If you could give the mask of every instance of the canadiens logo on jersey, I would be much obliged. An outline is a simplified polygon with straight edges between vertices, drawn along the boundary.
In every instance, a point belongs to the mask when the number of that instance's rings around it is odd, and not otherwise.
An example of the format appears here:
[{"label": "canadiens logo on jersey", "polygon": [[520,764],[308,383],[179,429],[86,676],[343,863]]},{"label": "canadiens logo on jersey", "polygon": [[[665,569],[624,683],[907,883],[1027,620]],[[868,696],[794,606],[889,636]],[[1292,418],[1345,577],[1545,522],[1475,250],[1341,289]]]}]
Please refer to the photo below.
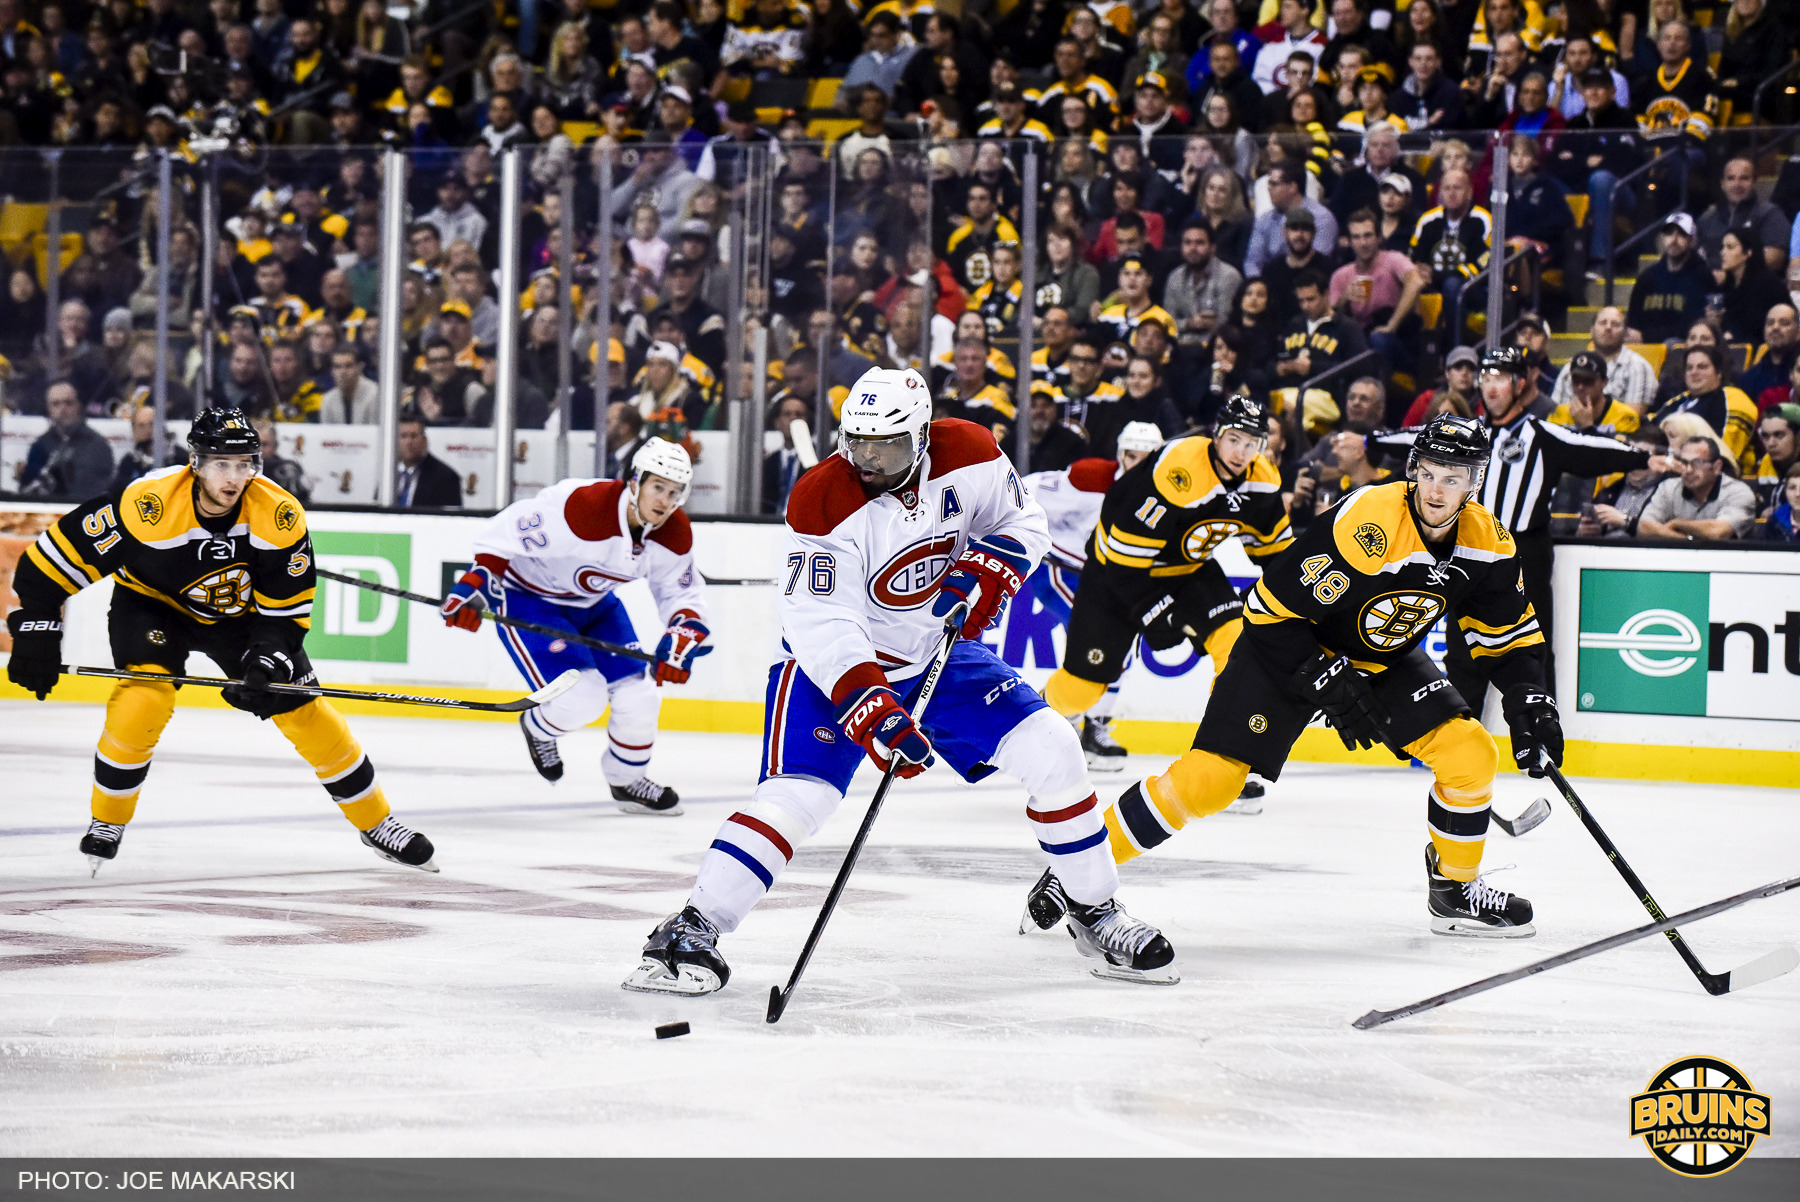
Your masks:
[{"label": "canadiens logo on jersey", "polygon": [[909,544],[869,578],[868,594],[875,603],[889,610],[912,610],[930,601],[935,594],[939,580],[948,570],[960,536],[955,532]]},{"label": "canadiens logo on jersey", "polygon": [[599,595],[610,592],[616,585],[628,582],[630,578],[608,573],[596,567],[589,565],[579,568],[573,578],[577,588],[584,592]]}]

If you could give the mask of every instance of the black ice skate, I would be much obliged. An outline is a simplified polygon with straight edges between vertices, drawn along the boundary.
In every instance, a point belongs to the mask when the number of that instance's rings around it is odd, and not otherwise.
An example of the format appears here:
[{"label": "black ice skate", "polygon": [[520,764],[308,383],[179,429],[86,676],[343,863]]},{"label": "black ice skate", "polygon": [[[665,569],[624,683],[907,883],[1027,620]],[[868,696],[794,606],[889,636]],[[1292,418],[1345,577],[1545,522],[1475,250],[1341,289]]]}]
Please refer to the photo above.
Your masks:
[{"label": "black ice skate", "polygon": [[1046,869],[1028,894],[1025,909],[1020,921],[1019,933],[1023,935],[1039,931],[1049,931],[1067,915],[1069,902],[1052,870]]},{"label": "black ice skate", "polygon": [[659,784],[644,776],[628,784],[610,786],[613,798],[621,803],[620,808],[624,813],[668,816],[675,816],[683,813],[679,803],[679,795],[673,788]]},{"label": "black ice skate", "polygon": [[1227,806],[1223,812],[1241,815],[1257,815],[1263,813],[1263,800],[1265,793],[1265,785],[1260,781],[1252,778],[1247,779],[1237,798]]},{"label": "black ice skate", "polygon": [[1082,955],[1102,960],[1102,965],[1091,970],[1097,978],[1169,986],[1180,982],[1180,975],[1171,967],[1174,956],[1172,947],[1156,928],[1133,918],[1113,899],[1091,907],[1070,901],[1067,927]]},{"label": "black ice skate", "polygon": [[1533,909],[1528,900],[1494,888],[1481,879],[1465,883],[1444,876],[1437,871],[1438,857],[1433,845],[1427,844],[1425,855],[1429,884],[1428,906],[1434,932],[1449,935],[1494,938],[1521,938],[1534,936]]},{"label": "black ice skate", "polygon": [[696,908],[688,906],[665,920],[651,932],[640,963],[622,984],[622,988],[631,991],[697,996],[721,990],[731,977],[729,967],[715,947],[720,932]]},{"label": "black ice skate", "polygon": [[528,714],[520,714],[520,727],[525,739],[532,762],[540,776],[553,783],[561,779],[564,771],[557,740],[542,738],[536,735],[527,723]]},{"label": "black ice skate", "polygon": [[361,832],[361,841],[386,859],[396,863],[435,873],[440,871],[433,861],[434,847],[427,837],[410,829],[389,815],[371,830]]},{"label": "black ice skate", "polygon": [[93,818],[88,830],[79,842],[79,850],[87,856],[91,868],[90,877],[96,876],[99,867],[116,857],[124,831],[124,826],[107,823]]},{"label": "black ice skate", "polygon": [[1100,718],[1090,715],[1085,717],[1081,733],[1081,743],[1089,770],[1093,772],[1115,772],[1123,770],[1128,752],[1114,738],[1111,732],[1111,718]]}]

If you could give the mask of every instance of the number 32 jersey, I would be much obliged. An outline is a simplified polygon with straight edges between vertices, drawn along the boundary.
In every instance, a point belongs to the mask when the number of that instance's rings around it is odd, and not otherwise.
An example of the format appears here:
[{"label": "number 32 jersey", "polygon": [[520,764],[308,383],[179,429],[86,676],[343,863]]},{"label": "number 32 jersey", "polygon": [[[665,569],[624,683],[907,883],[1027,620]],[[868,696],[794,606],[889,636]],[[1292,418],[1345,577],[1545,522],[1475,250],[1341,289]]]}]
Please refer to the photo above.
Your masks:
[{"label": "number 32 jersey", "polygon": [[849,461],[835,454],[806,473],[791,491],[787,514],[789,534],[779,605],[784,647],[819,690],[836,699],[840,680],[857,668],[853,681],[868,683],[873,669],[895,680],[916,674],[937,648],[944,626],[930,611],[941,579],[972,539],[1009,534],[1023,545],[1034,566],[1051,544],[1046,514],[1025,490],[988,430],[964,420],[932,421],[925,460],[916,485],[869,499]]},{"label": "number 32 jersey", "polygon": [[[1448,610],[1459,616],[1448,637],[1464,639],[1474,658],[1491,667],[1497,683],[1538,681],[1542,631],[1522,587],[1514,540],[1485,507],[1471,500],[1459,515],[1454,540],[1431,545],[1422,538],[1411,511],[1408,481],[1367,486],[1352,493],[1298,537],[1287,551],[1266,564],[1262,578],[1245,596],[1245,637],[1271,665],[1297,667],[1314,654],[1313,643],[1345,655],[1363,669],[1378,672],[1406,657]],[[1292,637],[1297,627],[1310,627],[1310,638]]]}]

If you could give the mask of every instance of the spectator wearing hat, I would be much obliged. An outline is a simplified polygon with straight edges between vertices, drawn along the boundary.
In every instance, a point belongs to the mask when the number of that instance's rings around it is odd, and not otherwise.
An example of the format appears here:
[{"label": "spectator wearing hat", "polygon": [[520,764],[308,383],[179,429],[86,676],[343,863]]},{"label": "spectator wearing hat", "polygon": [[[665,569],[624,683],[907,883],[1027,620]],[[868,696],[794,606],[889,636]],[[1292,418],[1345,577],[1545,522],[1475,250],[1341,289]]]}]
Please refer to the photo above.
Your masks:
[{"label": "spectator wearing hat", "polygon": [[1378,180],[1377,198],[1378,230],[1383,250],[1392,250],[1410,255],[1412,239],[1418,223],[1419,213],[1413,202],[1413,197],[1424,192],[1422,185],[1415,193],[1415,182],[1408,175],[1390,171]]},{"label": "spectator wearing hat", "polygon": [[1627,322],[1627,340],[1633,342],[1656,342],[1681,338],[1691,324],[1703,316],[1707,294],[1715,290],[1715,280],[1702,259],[1696,254],[1697,232],[1694,217],[1678,210],[1668,216],[1663,228],[1660,260],[1640,272],[1632,291]]},{"label": "spectator wearing hat", "polygon": [[328,265],[308,242],[304,225],[291,213],[273,226],[273,248],[270,258],[282,264],[287,289],[309,308],[316,309],[322,304],[321,282]]},{"label": "spectator wearing hat", "polygon": [[1643,163],[1643,151],[1637,120],[1618,103],[1614,71],[1594,67],[1578,78],[1585,107],[1567,123],[1574,136],[1559,139],[1546,166],[1571,191],[1589,196],[1589,262],[1609,268],[1613,243],[1615,214],[1633,212],[1637,197],[1629,186],[1619,187],[1619,181]]},{"label": "spectator wearing hat", "polygon": [[1304,166],[1284,160],[1273,165],[1266,175],[1271,210],[1256,217],[1245,258],[1244,273],[1247,279],[1261,277],[1266,264],[1284,255],[1287,250],[1287,215],[1296,210],[1304,210],[1313,218],[1316,244],[1326,247],[1336,247],[1339,224],[1328,208],[1305,194],[1307,172]]},{"label": "spectator wearing hat", "polygon": [[436,188],[438,204],[418,219],[437,228],[444,245],[464,240],[477,247],[481,247],[489,229],[489,220],[472,201],[468,184],[459,169],[446,172]]},{"label": "spectator wearing hat", "polygon": [[1680,475],[1661,482],[1641,512],[1636,526],[1639,539],[1690,540],[1739,540],[1751,532],[1757,511],[1756,496],[1749,486],[1725,473],[1718,446],[1707,438],[1691,438],[1676,448],[1675,462],[1680,466]]},{"label": "spectator wearing hat", "polygon": [[[1590,335],[1593,346],[1592,352],[1602,363],[1605,395],[1642,416],[1654,402],[1657,386],[1656,372],[1645,358],[1625,345],[1626,321],[1624,314],[1616,306],[1602,308],[1595,318]],[[1571,366],[1565,366],[1554,383],[1551,399],[1554,406],[1563,406],[1569,401],[1572,389]]]},{"label": "spectator wearing hat", "polygon": [[1407,119],[1393,113],[1389,105],[1389,97],[1393,84],[1393,70],[1387,64],[1378,62],[1360,67],[1356,77],[1356,95],[1358,108],[1345,113],[1337,124],[1337,129],[1354,134],[1362,134],[1384,125],[1398,133],[1408,130]]},{"label": "spectator wearing hat", "polygon": [[1786,388],[1796,362],[1800,362],[1800,313],[1793,304],[1785,300],[1770,305],[1764,318],[1762,344],[1757,349],[1753,363],[1737,380],[1738,386],[1758,404],[1759,410],[1765,410],[1772,404],[1787,400],[1787,396],[1770,396],[1771,390]]},{"label": "spectator wearing hat", "polygon": [[1584,350],[1573,357],[1558,377],[1553,396],[1554,406],[1547,419],[1551,423],[1575,429],[1579,432],[1615,436],[1632,434],[1639,429],[1641,417],[1637,410],[1608,393],[1608,364],[1598,351]]},{"label": "spectator wearing hat", "polygon": [[[1440,384],[1419,394],[1408,407],[1398,424],[1407,428],[1423,425],[1430,416],[1443,409],[1448,398],[1450,409],[1472,415],[1480,399],[1477,383],[1479,356],[1471,346],[1458,346],[1451,350],[1444,360],[1444,379]],[[1459,402],[1462,410],[1455,410]]]},{"label": "spectator wearing hat", "polygon": [[772,155],[779,146],[774,135],[759,126],[753,102],[744,99],[731,102],[727,107],[725,131],[708,140],[701,154],[695,173],[700,179],[718,184],[735,197],[747,185],[753,153],[759,149]]},{"label": "spectator wearing hat", "polygon": [[1312,213],[1303,207],[1295,206],[1284,218],[1284,254],[1266,264],[1261,277],[1267,286],[1269,294],[1269,309],[1278,327],[1285,325],[1298,312],[1293,290],[1296,281],[1308,272],[1330,276],[1330,257],[1319,249],[1317,228]]},{"label": "spectator wearing hat", "polygon": [[690,171],[698,166],[708,141],[707,137],[696,125],[694,119],[694,103],[692,95],[686,88],[672,84],[664,87],[659,102],[659,123],[661,131]]},{"label": "spectator wearing hat", "polygon": [[1029,140],[1047,147],[1054,139],[1052,131],[1043,121],[1028,115],[1026,97],[1016,83],[1006,82],[995,87],[990,96],[995,115],[978,126],[975,133],[977,138],[1002,138],[1010,141]]},{"label": "spectator wearing hat", "polygon": [[1183,161],[1184,147],[1176,138],[1188,132],[1188,126],[1171,107],[1168,80],[1159,72],[1147,72],[1135,80],[1132,120],[1121,132],[1137,135],[1145,157],[1152,166],[1170,178],[1178,178]]},{"label": "spectator wearing hat", "polygon": [[639,159],[629,176],[615,185],[612,202],[616,221],[622,225],[628,220],[640,197],[649,199],[656,208],[664,228],[676,227],[689,198],[703,184],[665,139],[646,137],[639,145]]},{"label": "spectator wearing hat", "polygon": [[333,94],[329,100],[327,110],[327,119],[330,127],[329,144],[339,152],[368,145],[376,138],[366,124],[362,111],[352,94],[347,91],[340,91]]},{"label": "spectator wearing hat", "polygon": [[[1362,135],[1363,153],[1357,165],[1342,174],[1330,195],[1329,206],[1342,231],[1350,214],[1364,209],[1380,212],[1380,185],[1388,175],[1395,175],[1407,182],[1406,197],[1422,193],[1425,181],[1401,158],[1400,132],[1391,124],[1382,121]],[[1399,224],[1397,220],[1391,233],[1398,235]],[[1407,250],[1405,246],[1390,246],[1386,249]],[[1405,234],[1410,237],[1410,225]]]},{"label": "spectator wearing hat", "polygon": [[484,366],[485,360],[473,335],[473,311],[466,301],[458,298],[444,300],[439,306],[436,324],[436,335],[451,348],[457,367],[477,372]]},{"label": "spectator wearing hat", "polygon": [[[683,357],[682,349],[669,342],[659,340],[651,343],[636,381],[638,390],[632,402],[641,416],[648,421],[655,420],[658,413],[669,410],[681,411],[684,422],[690,417],[703,418],[706,404],[697,394],[688,375],[680,370]],[[694,428],[698,428],[698,421],[689,424]],[[690,406],[697,411],[690,414]]]}]

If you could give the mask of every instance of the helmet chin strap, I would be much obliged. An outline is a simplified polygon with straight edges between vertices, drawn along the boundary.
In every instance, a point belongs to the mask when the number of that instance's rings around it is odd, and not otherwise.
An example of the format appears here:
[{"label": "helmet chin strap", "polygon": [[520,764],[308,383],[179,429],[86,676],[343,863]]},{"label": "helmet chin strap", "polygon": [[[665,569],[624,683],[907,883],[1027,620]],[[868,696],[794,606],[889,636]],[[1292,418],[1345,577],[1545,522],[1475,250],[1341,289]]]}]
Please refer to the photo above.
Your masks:
[{"label": "helmet chin strap", "polygon": [[637,504],[641,485],[640,480],[635,474],[628,483],[628,524],[633,524],[646,532],[653,531],[660,523],[650,521],[642,512]]}]

